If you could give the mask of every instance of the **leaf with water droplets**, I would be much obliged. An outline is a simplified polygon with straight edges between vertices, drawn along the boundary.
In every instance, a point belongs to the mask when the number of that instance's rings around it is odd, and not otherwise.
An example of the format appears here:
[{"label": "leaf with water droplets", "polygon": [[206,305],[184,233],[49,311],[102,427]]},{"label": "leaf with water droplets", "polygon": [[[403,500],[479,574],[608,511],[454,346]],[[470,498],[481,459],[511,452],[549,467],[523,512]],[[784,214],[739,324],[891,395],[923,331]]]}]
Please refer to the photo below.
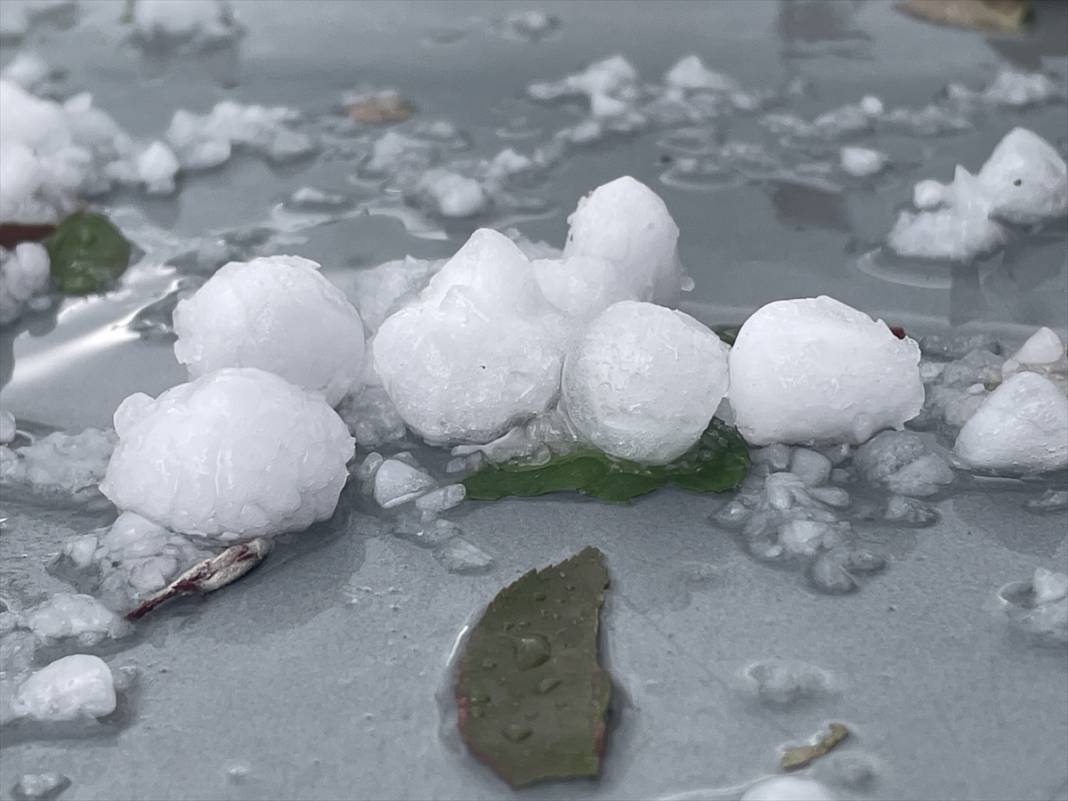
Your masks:
[{"label": "leaf with water droplets", "polygon": [[848,737],[849,731],[845,725],[840,723],[830,723],[828,732],[820,736],[814,744],[789,748],[784,751],[780,761],[781,767],[785,770],[796,770],[807,766],[816,759],[825,755],[836,747]]},{"label": "leaf with water droplets", "polygon": [[64,219],[44,243],[50,258],[50,270],[52,281],[61,292],[73,295],[86,295],[106,289],[127,270],[131,254],[131,245],[115,225],[103,215],[90,212],[77,212]]},{"label": "leaf with water droplets", "polygon": [[546,780],[599,775],[605,735],[605,719],[611,692],[611,678],[598,662],[599,614],[609,580],[600,550],[589,547],[564,562],[525,575],[498,593],[470,634],[459,662],[455,692],[459,713],[459,729],[471,752],[515,788]]}]

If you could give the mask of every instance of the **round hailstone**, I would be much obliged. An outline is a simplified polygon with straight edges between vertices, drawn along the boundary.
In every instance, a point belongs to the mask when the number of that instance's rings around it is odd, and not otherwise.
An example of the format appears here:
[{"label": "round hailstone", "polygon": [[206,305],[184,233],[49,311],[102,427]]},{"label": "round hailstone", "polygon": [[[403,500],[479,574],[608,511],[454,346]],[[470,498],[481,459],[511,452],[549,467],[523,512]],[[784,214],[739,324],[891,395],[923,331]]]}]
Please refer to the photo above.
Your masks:
[{"label": "round hailstone", "polygon": [[649,303],[622,301],[611,306],[593,320],[565,362],[562,385],[562,405],[578,431],[592,444],[611,455],[647,464],[665,464],[682,455],[695,444],[706,429],[728,387],[727,348],[713,332],[688,315]]},{"label": "round hailstone", "polygon": [[898,428],[918,414],[924,402],[924,390],[918,367],[921,352],[913,339],[898,339],[882,321],[874,321],[864,313],[828,297],[776,301],[762,307],[743,324],[730,354],[730,399],[740,432],[750,444],[851,442],[858,445],[883,428]]},{"label": "round hailstone", "polygon": [[572,317],[588,320],[594,317],[614,302],[632,299],[629,288],[620,284],[615,265],[607,260],[588,256],[579,255],[564,259],[538,259],[532,262],[535,278],[546,299],[562,312]]},{"label": "round hailstone", "polygon": [[607,260],[615,265],[615,281],[629,299],[671,304],[676,301],[684,282],[676,248],[679,230],[662,199],[648,187],[629,176],[624,176],[599,187],[580,200],[576,209],[568,218],[570,227],[563,254],[565,259],[574,256],[586,256]]},{"label": "round hailstone", "polygon": [[974,468],[1022,473],[1039,473],[1068,468],[1068,399],[1053,382],[1036,373],[1022,372],[1011,376],[988,396],[959,432],[954,448],[957,455],[967,464]]},{"label": "round hailstone", "polygon": [[1022,225],[1030,225],[1065,216],[1068,211],[1068,168],[1057,150],[1046,140],[1029,130],[1016,127],[1001,140],[978,173],[979,182],[991,197],[990,217]]},{"label": "round hailstone", "polygon": [[173,348],[178,361],[186,365],[190,378],[197,378],[218,369],[230,367],[254,367],[270,371],[303,388],[321,393],[332,407],[357,383],[364,359],[364,332],[359,314],[342,292],[318,272],[319,264],[296,256],[270,256],[246,262],[231,262],[220,269],[193,296],[178,303],[174,313],[174,327],[178,338]]},{"label": "round hailstone", "polygon": [[347,477],[346,462],[353,457],[354,443],[341,419],[319,396],[295,386],[273,374],[254,368],[223,369],[165,391],[155,400],[140,392],[123,400],[113,418],[119,441],[99,489],[120,509],[135,512],[174,531],[227,541],[301,530],[332,515]]},{"label": "round hailstone", "polygon": [[547,409],[558,395],[566,328],[563,318],[549,305],[535,283],[530,263],[509,238],[489,229],[479,229],[431,280],[416,302],[399,310],[384,321],[373,342],[373,364],[389,397],[408,426],[429,442],[490,442],[512,426]]}]

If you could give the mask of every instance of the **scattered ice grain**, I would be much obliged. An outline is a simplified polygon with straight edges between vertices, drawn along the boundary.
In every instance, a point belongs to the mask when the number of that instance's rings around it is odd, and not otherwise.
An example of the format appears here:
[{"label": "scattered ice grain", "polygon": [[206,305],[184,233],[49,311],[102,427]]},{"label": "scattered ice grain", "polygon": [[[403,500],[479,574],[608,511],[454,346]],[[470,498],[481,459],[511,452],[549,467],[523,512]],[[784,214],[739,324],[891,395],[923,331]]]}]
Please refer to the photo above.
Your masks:
[{"label": "scattered ice grain", "polygon": [[426,514],[435,515],[453,508],[460,504],[466,498],[466,487],[462,484],[451,484],[428,492],[415,500],[416,509]]},{"label": "scattered ice grain", "polygon": [[15,801],[50,801],[58,797],[71,783],[70,779],[57,772],[48,772],[36,774],[23,774],[18,780],[12,790]]},{"label": "scattered ice grain", "polygon": [[561,406],[579,433],[596,447],[616,457],[648,464],[667,464],[694,446],[714,415],[728,388],[727,348],[715,333],[684,313],[648,303],[625,301],[612,305],[593,320],[564,363]]},{"label": "scattered ice grain", "polygon": [[920,411],[924,396],[918,368],[921,353],[913,339],[898,339],[885,324],[829,297],[823,297],[778,301],[763,306],[742,325],[730,355],[730,398],[739,430],[750,444],[834,442],[862,443],[882,428],[900,427]]},{"label": "scattered ice grain", "polygon": [[13,449],[0,445],[0,481],[24,485],[39,493],[69,496],[82,496],[93,493],[104,474],[115,443],[114,432],[89,428],[75,435],[58,432],[42,437],[27,445]]},{"label": "scattered ice grain", "polygon": [[868,177],[879,173],[884,170],[889,162],[888,156],[884,152],[862,147],[851,146],[840,148],[840,164],[843,170],[854,177]]},{"label": "scattered ice grain", "polygon": [[1068,575],[1038,568],[1029,582],[1017,582],[1007,585],[1000,590],[998,597],[1003,611],[1012,626],[1036,638],[1039,643],[1062,646],[1068,644]]},{"label": "scattered ice grain", "polygon": [[316,394],[307,392],[270,373],[254,368],[229,368],[210,373],[166,391],[155,400],[140,392],[125,399],[114,414],[119,441],[100,488],[121,510],[134,511],[179,532],[227,541],[301,530],[332,515],[347,477],[346,463],[353,457],[354,443],[340,417]]},{"label": "scattered ice grain", "polygon": [[328,404],[335,406],[357,384],[364,362],[364,332],[360,317],[343,292],[321,275],[318,263],[297,256],[276,256],[226,264],[191,297],[179,302],[174,310],[175,357],[187,367],[191,380],[225,367],[255,367],[272,372],[305,389],[323,394]]},{"label": "scattered ice grain", "polygon": [[137,156],[136,163],[137,176],[150,194],[172,194],[175,190],[175,177],[180,169],[180,165],[174,152],[163,142],[156,140],[151,143]]},{"label": "scattered ice grain", "polygon": [[445,568],[448,572],[463,575],[475,575],[487,572],[493,567],[494,561],[490,555],[469,541],[459,536],[453,536],[435,549],[434,556]]},{"label": "scattered ice grain", "polygon": [[907,496],[922,497],[934,494],[953,482],[955,476],[949,464],[929,437],[910,431],[884,431],[859,447],[854,457],[854,463],[863,478],[870,484],[882,486],[893,493]]},{"label": "scattered ice grain", "polygon": [[136,37],[144,44],[157,44],[162,41],[204,44],[232,38],[240,33],[240,27],[235,23],[229,3],[219,0],[136,0],[132,5],[132,21],[136,31]]},{"label": "scattered ice grain", "polygon": [[826,695],[831,690],[831,677],[827,672],[816,666],[804,662],[769,659],[751,665],[745,669],[744,676],[753,693],[764,703],[778,707],[788,707]]},{"label": "scattered ice grain", "polygon": [[41,245],[35,242],[22,242],[11,251],[0,247],[0,325],[7,325],[17,320],[35,297],[47,292],[50,281],[50,261],[47,250]]},{"label": "scattered ice grain", "polygon": [[443,168],[433,168],[423,174],[415,188],[416,193],[426,198],[433,209],[443,217],[454,218],[464,218],[476,215],[485,210],[489,203],[489,199],[478,181],[474,179]]},{"label": "scattered ice grain", "polygon": [[13,701],[13,710],[16,715],[43,722],[55,722],[106,717],[116,709],[116,696],[113,675],[107,664],[97,656],[78,654],[60,658],[34,673],[21,684]]},{"label": "scattered ice grain", "polygon": [[308,135],[294,130],[292,126],[299,118],[299,113],[289,108],[239,104],[232,101],[221,101],[207,114],[201,116],[186,110],[176,111],[166,132],[166,138],[185,170],[200,170],[218,166],[230,158],[234,146],[243,146],[274,161],[282,161],[309,154],[316,145]]},{"label": "scattered ice grain", "polygon": [[41,644],[50,644],[73,637],[81,646],[91,646],[107,638],[119,638],[129,633],[130,627],[124,620],[94,597],[82,594],[57,593],[24,614],[22,620],[23,625],[34,633]]},{"label": "scattered ice grain", "polygon": [[413,500],[432,489],[436,486],[434,479],[427,473],[400,460],[391,458],[384,461],[374,473],[373,482],[374,499],[382,508],[390,509]]}]

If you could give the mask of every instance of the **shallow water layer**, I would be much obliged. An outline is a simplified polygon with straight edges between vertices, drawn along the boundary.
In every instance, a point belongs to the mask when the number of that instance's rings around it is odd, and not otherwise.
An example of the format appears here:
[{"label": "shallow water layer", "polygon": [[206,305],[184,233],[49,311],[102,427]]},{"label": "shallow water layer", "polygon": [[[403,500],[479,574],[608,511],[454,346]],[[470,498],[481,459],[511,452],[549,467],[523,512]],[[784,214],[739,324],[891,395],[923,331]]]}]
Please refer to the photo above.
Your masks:
[{"label": "shallow water layer", "polygon": [[[1068,672],[1063,649],[1035,647],[998,614],[998,589],[1041,568],[1066,570],[1066,512],[1037,513],[1023,506],[1038,491],[994,484],[939,500],[940,522],[926,529],[873,526],[861,532],[893,557],[889,569],[849,596],[814,594],[801,575],[756,562],[710,519],[725,500],[665,490],[625,508],[556,498],[465,504],[450,516],[494,563],[479,575],[450,574],[429,550],[383,534],[344,505],[330,522],[288,538],[257,572],[208,599],[180,602],[143,623],[132,645],[107,659],[141,671],[123,719],[76,738],[4,735],[0,792],[6,798],[20,774],[57,771],[72,780],[63,798],[494,798],[508,794],[503,785],[441,735],[438,696],[456,636],[497,590],[527,570],[565,558],[589,543],[604,551],[614,584],[603,616],[609,664],[627,700],[600,782],[536,787],[518,794],[533,798],[737,797],[737,789],[776,769],[779,746],[805,741],[829,720],[842,720],[854,733],[841,752],[872,756],[875,781],[848,788],[830,760],[812,769],[844,795],[875,798],[1061,798],[1067,790]],[[618,174],[632,173],[662,194],[681,230],[681,253],[696,286],[684,307],[709,323],[737,322],[766,300],[825,292],[919,334],[953,328],[1020,338],[1036,325],[1068,325],[1068,264],[1064,226],[1040,233],[978,264],[947,266],[895,260],[875,252],[918,178],[950,179],[955,162],[975,170],[1011,126],[1025,124],[1064,150],[1068,135],[1063,103],[1020,111],[984,110],[968,132],[933,138],[879,132],[859,141],[892,154],[896,166],[875,181],[831,185],[785,179],[676,181],[660,178],[693,142],[665,141],[665,130],[617,137],[571,152],[533,188],[536,210],[445,221],[384,197],[359,177],[355,157],[327,153],[281,166],[241,153],[216,171],[188,176],[173,199],[122,193],[102,199],[146,255],[114,294],[68,303],[0,332],[0,401],[20,419],[65,428],[108,424],[117,403],[131,391],[157,392],[185,378],[164,337],[141,337],[128,322],[196,273],[180,266],[193,238],[236,236],[320,260],[331,277],[405,255],[446,257],[480,224],[515,225],[527,236],[559,244],[578,196]],[[813,89],[789,101],[790,110],[809,116],[874,93],[890,105],[923,106],[951,79],[980,87],[1002,66],[1049,70],[1065,82],[1064,11],[1043,11],[1040,30],[1024,41],[925,26],[882,5],[833,0],[729,3],[539,4],[560,19],[559,28],[535,43],[499,36],[492,20],[527,6],[483,3],[279,3],[239,2],[246,33],[236,44],[199,55],[149,53],[122,43],[121,2],[84,3],[72,29],[42,23],[28,35],[33,47],[135,135],[159,136],[176,107],[204,112],[220,98],[296,106],[312,128],[336,115],[342,94],[361,85],[397,88],[428,119],[449,119],[466,132],[477,155],[491,156],[508,143],[524,151],[576,117],[570,106],[540,106],[522,98],[527,84],[561,77],[598,58],[621,51],[650,82],[690,51],[747,86],[773,88],[804,77]],[[49,509],[6,492],[0,505],[3,594],[28,604],[65,587],[41,566],[66,538],[108,521],[106,511]],[[789,704],[768,704],[753,695],[745,677],[748,666],[771,658],[807,662],[830,674],[830,691]],[[283,198],[304,185],[351,195],[358,211],[317,216],[279,211]],[[756,142],[762,133],[751,117],[717,122],[717,137]],[[497,136],[501,129],[534,132],[529,139]]]}]

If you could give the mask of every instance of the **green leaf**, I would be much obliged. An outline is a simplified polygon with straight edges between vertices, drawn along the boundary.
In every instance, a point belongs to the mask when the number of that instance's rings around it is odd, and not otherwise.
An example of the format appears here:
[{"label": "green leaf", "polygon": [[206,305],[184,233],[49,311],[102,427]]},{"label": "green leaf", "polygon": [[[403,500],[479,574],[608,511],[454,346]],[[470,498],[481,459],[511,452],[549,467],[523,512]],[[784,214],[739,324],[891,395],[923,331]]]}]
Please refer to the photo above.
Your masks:
[{"label": "green leaf", "polygon": [[606,732],[605,720],[612,689],[611,677],[598,663],[599,614],[609,582],[601,551],[591,547],[556,565],[529,572],[497,594],[468,636],[459,662],[455,692],[460,733],[471,752],[514,788],[540,781],[578,777],[596,777],[599,773]]},{"label": "green leaf", "polygon": [[611,457],[599,451],[586,449],[555,457],[546,464],[507,463],[499,465],[487,465],[464,481],[468,498],[478,500],[495,500],[508,496],[533,496],[566,491],[576,491],[608,502],[623,503],[668,484],[697,492],[723,492],[737,487],[746,476],[749,461],[746,443],[734,428],[714,418],[696,446],[673,463],[663,466],[645,466]]},{"label": "green leaf", "polygon": [[723,342],[729,346],[734,346],[740,328],[739,324],[734,326],[725,326],[717,327],[713,330]]},{"label": "green leaf", "polygon": [[112,285],[128,267],[131,251],[130,244],[118,229],[103,215],[90,212],[78,212],[66,218],[45,242],[50,258],[52,280],[57,289],[67,294],[84,295],[100,291]]}]

